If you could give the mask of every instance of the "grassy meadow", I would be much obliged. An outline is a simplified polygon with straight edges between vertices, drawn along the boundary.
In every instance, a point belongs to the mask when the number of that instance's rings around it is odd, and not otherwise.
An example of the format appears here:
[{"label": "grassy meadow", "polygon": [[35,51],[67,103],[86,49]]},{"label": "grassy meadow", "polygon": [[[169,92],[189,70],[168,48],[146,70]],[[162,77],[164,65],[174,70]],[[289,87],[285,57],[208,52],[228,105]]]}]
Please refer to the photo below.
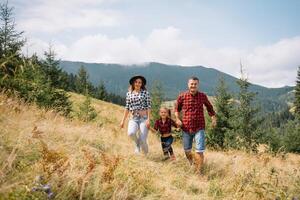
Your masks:
[{"label": "grassy meadow", "polygon": [[[300,198],[300,156],[295,154],[281,154],[276,156],[266,153],[251,154],[239,151],[232,151],[222,152],[207,150],[205,160],[204,174],[200,176],[194,173],[184,156],[181,141],[177,140],[174,145],[174,150],[177,157],[176,161],[162,161],[162,152],[159,138],[151,132],[148,139],[150,151],[148,157],[133,154],[133,146],[126,133],[126,128],[120,129],[119,124],[123,114],[123,108],[119,106],[98,100],[92,99],[92,103],[98,114],[97,120],[87,123],[78,120],[65,118],[51,111],[42,110],[15,99],[9,98],[2,94],[0,100],[0,199],[47,199],[47,192],[31,190],[38,184],[36,176],[42,176],[41,184],[49,184],[53,193],[52,198],[57,199],[166,199],[174,200],[179,199],[193,200],[206,199],[243,199],[247,200],[258,199],[285,199]],[[78,104],[84,100],[84,96],[71,93],[74,111],[78,108]]]}]

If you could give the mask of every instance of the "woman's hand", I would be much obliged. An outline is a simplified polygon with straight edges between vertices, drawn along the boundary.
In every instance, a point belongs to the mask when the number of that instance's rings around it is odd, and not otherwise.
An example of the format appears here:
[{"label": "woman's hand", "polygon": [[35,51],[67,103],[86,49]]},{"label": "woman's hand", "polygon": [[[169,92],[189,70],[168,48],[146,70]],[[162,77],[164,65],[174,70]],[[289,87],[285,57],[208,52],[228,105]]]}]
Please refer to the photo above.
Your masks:
[{"label": "woman's hand", "polygon": [[146,121],[146,126],[149,130],[150,128],[150,120],[148,118]]},{"label": "woman's hand", "polygon": [[124,128],[124,120],[122,120],[120,124],[120,127],[123,128]]}]

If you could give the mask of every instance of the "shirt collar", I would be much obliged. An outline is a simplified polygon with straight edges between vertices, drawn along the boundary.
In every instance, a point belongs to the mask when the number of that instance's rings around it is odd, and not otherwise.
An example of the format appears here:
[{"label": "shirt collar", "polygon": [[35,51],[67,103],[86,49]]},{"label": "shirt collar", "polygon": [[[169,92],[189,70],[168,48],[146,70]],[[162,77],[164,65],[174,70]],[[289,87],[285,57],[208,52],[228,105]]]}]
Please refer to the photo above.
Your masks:
[{"label": "shirt collar", "polygon": [[199,90],[194,94],[192,94],[188,89],[187,92],[189,95],[193,97],[199,94],[200,93]]}]

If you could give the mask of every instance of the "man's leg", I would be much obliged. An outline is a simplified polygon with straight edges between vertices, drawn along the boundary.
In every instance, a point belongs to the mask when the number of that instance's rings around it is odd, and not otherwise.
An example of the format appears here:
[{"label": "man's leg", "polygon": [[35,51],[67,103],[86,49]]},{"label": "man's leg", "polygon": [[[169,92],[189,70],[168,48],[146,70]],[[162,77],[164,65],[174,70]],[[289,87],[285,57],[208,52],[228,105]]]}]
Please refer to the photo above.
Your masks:
[{"label": "man's leg", "polygon": [[190,133],[183,132],[183,144],[186,157],[188,160],[191,166],[193,163],[193,159],[192,148],[193,136],[195,135],[191,134],[188,134]]},{"label": "man's leg", "polygon": [[195,155],[195,167],[196,173],[202,173],[203,166],[204,160],[204,153],[202,152],[196,152]]},{"label": "man's leg", "polygon": [[204,160],[205,142],[205,134],[204,130],[199,130],[195,135],[196,150],[195,159],[195,169],[197,173],[202,173],[203,166]]}]

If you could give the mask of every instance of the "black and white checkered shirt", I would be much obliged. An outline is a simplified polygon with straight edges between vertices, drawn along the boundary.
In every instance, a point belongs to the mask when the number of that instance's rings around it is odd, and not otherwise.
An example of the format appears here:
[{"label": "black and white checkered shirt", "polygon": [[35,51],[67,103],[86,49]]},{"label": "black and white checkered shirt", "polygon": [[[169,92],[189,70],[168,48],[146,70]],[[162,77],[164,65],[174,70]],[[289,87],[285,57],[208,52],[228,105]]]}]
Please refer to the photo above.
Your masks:
[{"label": "black and white checkered shirt", "polygon": [[151,107],[151,100],[149,92],[145,90],[141,90],[139,93],[135,93],[130,91],[131,92],[127,92],[126,97],[126,104],[125,108],[133,112],[139,110],[143,110],[150,109]]}]

